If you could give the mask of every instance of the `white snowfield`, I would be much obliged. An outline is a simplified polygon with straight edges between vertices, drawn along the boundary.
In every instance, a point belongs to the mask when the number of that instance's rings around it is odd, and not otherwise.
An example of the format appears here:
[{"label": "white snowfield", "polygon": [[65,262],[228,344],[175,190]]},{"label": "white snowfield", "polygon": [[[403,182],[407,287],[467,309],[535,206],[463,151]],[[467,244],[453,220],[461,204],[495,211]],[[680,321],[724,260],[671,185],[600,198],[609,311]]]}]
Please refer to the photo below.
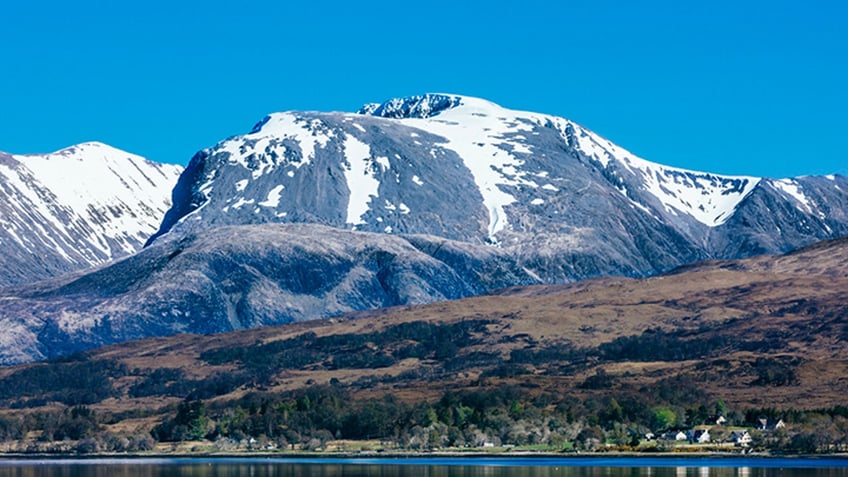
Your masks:
[{"label": "white snowfield", "polygon": [[361,217],[368,212],[371,199],[378,197],[379,182],[377,178],[372,175],[368,164],[373,161],[370,146],[349,135],[345,140],[344,147],[347,163],[344,168],[344,173],[350,193],[348,203],[346,219],[347,223],[354,225],[363,223]]},{"label": "white snowfield", "polygon": [[156,231],[171,203],[171,191],[182,170],[181,166],[160,164],[97,142],[88,142],[47,154],[11,156],[20,164],[15,168],[0,164],[0,180],[9,193],[8,216],[0,218],[3,227],[24,247],[31,245],[25,237],[35,227],[35,231],[52,244],[56,252],[67,259],[72,250],[79,253],[93,265],[112,258],[135,252]]}]

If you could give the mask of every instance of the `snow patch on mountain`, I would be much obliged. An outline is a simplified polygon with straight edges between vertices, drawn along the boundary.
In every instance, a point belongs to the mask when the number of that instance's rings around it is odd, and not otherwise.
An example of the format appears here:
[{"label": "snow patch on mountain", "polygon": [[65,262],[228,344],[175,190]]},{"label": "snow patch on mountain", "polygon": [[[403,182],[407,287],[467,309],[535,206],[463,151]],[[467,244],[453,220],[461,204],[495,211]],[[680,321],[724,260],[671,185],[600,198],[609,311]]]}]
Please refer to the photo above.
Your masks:
[{"label": "snow patch on mountain", "polygon": [[[327,128],[323,128],[319,120],[306,120],[293,113],[275,113],[268,116],[255,126],[250,133],[225,140],[217,145],[216,150],[229,153],[231,162],[240,164],[251,171],[254,180],[281,164],[283,160],[297,168],[310,163],[315,156],[315,148],[323,148],[334,136],[333,132]],[[292,143],[296,143],[300,150],[291,154],[286,154]],[[299,155],[299,160],[294,159]]]},{"label": "snow patch on mountain", "polygon": [[771,184],[777,189],[793,200],[800,211],[801,210],[807,213],[813,213],[812,202],[803,192],[802,188],[798,182],[790,179],[771,180]]},{"label": "snow patch on mountain", "polygon": [[346,136],[344,144],[346,162],[344,172],[347,184],[350,191],[347,209],[346,222],[355,226],[365,223],[361,217],[369,211],[371,199],[380,196],[378,191],[380,183],[373,175],[373,161],[370,147],[352,136]]},{"label": "snow patch on mountain", "polygon": [[256,204],[265,207],[275,208],[279,206],[279,204],[281,197],[281,193],[285,186],[281,184],[274,187],[268,194],[266,200],[263,201]]}]

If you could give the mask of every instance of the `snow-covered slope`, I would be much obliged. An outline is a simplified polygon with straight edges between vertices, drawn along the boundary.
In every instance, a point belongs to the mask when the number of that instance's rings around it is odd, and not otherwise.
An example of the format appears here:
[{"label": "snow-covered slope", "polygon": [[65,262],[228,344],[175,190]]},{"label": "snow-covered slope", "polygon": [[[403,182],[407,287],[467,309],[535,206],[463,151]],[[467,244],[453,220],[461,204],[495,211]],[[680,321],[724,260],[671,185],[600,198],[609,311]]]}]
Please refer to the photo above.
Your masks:
[{"label": "snow-covered slope", "polygon": [[[676,168],[654,163],[638,157],[626,150],[575,124],[569,122],[564,129],[566,138],[576,138],[577,149],[604,167],[610,167],[610,162],[614,161],[636,177],[641,184],[643,190],[651,195],[662,204],[665,211],[674,215],[685,214],[711,228],[722,224],[730,218],[742,200],[747,197],[759,182],[761,178],[741,176],[725,176]],[[632,192],[625,187],[618,189],[638,204],[638,200],[632,198]]]},{"label": "snow-covered slope", "polygon": [[165,212],[171,206],[170,193],[182,169],[178,166],[159,164],[100,143],[91,142],[77,145],[50,154],[28,155],[14,155],[0,154],[0,216],[0,242],[4,249],[3,263],[5,272],[0,274],[0,285],[19,284],[94,265],[135,252],[157,228]]}]

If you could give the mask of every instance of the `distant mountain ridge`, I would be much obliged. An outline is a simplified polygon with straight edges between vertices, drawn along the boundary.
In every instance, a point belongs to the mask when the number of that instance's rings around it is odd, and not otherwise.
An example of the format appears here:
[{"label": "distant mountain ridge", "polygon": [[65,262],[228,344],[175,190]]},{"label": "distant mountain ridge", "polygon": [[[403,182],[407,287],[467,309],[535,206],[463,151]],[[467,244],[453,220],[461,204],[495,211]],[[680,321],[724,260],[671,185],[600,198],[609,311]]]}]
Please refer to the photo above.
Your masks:
[{"label": "distant mountain ridge", "polygon": [[100,143],[91,142],[77,145],[50,154],[16,155],[0,153],[0,241],[4,252],[0,262],[4,271],[0,274],[0,286],[22,284],[89,267],[133,253],[141,247],[158,226],[170,204],[170,191],[183,167],[157,163]]}]

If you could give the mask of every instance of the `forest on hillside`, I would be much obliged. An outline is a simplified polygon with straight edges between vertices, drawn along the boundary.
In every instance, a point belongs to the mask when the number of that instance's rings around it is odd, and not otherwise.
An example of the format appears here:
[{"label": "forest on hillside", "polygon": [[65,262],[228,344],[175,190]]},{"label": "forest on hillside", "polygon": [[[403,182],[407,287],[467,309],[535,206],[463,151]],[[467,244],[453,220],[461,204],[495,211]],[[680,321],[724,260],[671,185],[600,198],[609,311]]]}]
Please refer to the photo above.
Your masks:
[{"label": "forest on hillside", "polygon": [[[752,358],[733,365],[732,373],[765,393],[799,387],[800,357],[769,352],[781,344],[779,335],[769,340],[745,340],[730,334],[650,329],[636,335],[619,337],[594,347],[578,348],[565,342],[540,342],[523,335],[502,336],[500,340],[513,346],[504,359],[504,351],[486,345],[487,329],[495,320],[468,319],[451,322],[414,321],[394,324],[369,332],[320,335],[309,331],[284,339],[238,345],[221,344],[198,351],[197,364],[215,371],[199,377],[177,367],[131,368],[126,362],[89,352],[17,368],[0,378],[0,437],[4,449],[25,452],[130,452],[151,450],[161,443],[200,441],[221,449],[256,449],[321,450],[340,439],[351,441],[379,440],[387,449],[424,450],[494,446],[525,446],[552,451],[614,449],[656,451],[669,450],[673,443],[648,437],[673,431],[709,428],[711,445],[726,446],[733,431],[750,430],[753,448],[789,452],[833,452],[848,449],[848,407],[840,405],[816,409],[728,407],[721,397],[704,391],[703,380],[714,378],[717,367],[730,367],[728,353],[743,351]],[[687,371],[658,375],[649,381],[606,371],[605,365],[640,363],[703,363]],[[358,378],[344,381],[334,378],[295,389],[272,391],[282,375],[293,371],[330,372],[342,369],[358,371]],[[105,403],[123,399],[168,403],[115,411]],[[411,360],[419,365],[398,373],[385,372],[393,365]],[[784,421],[786,428],[760,430],[762,422]],[[147,422],[128,432],[126,422]],[[717,415],[727,420],[716,426]],[[441,390],[435,397],[430,388]]]}]

